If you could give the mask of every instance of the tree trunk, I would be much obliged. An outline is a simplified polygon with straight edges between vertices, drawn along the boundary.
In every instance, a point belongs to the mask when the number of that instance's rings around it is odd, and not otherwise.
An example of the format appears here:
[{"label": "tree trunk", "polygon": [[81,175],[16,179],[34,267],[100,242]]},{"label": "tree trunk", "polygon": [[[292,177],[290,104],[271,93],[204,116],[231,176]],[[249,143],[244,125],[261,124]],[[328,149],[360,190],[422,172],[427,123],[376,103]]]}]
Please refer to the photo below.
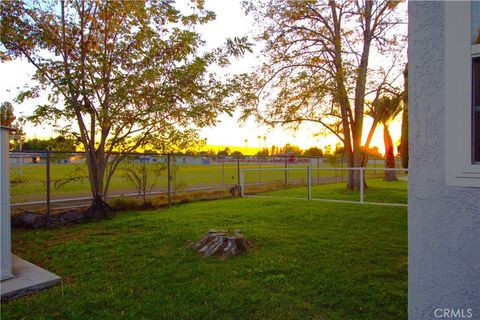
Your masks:
[{"label": "tree trunk", "polygon": [[365,167],[368,165],[368,155],[367,151],[369,150],[369,146],[373,137],[373,135],[376,129],[378,122],[376,119],[373,119],[373,122],[368,134],[364,147],[363,154],[362,166]]},{"label": "tree trunk", "polygon": [[98,154],[97,154],[96,150],[91,150],[91,146],[83,144],[86,150],[85,153],[87,165],[89,173],[89,179],[92,193],[92,197],[100,197],[100,199],[104,200],[104,185],[105,165],[105,161],[101,161]]},{"label": "tree trunk", "polygon": [[[384,127],[384,133],[385,155],[385,168],[395,168],[394,147],[392,139],[387,126],[385,124]],[[385,171],[384,177],[383,181],[397,181],[396,171]]]},{"label": "tree trunk", "polygon": [[112,217],[115,213],[115,210],[98,196],[93,199],[91,206],[88,209],[86,215],[87,218],[92,218],[101,219],[108,218]]},{"label": "tree trunk", "polygon": [[[353,115],[352,114],[348,93],[345,84],[345,77],[343,68],[342,53],[341,19],[337,14],[335,2],[329,2],[331,8],[333,21],[335,41],[334,55],[335,54],[334,62],[336,70],[336,80],[339,91],[339,102],[341,109],[343,130],[344,132],[344,146],[349,158],[349,167],[359,168],[363,166],[363,154],[361,146],[363,127],[364,105],[370,46],[372,38],[371,29],[371,13],[373,2],[366,2],[364,16],[364,22],[363,45],[361,59],[357,72],[355,87],[355,97]],[[360,170],[351,170],[349,173],[349,181],[347,187],[349,189],[360,190]]]},{"label": "tree trunk", "polygon": [[[354,166],[355,168],[364,166],[364,158],[362,150],[362,140],[363,128],[364,110],[366,83],[368,68],[370,47],[372,38],[371,29],[372,9],[373,5],[372,1],[365,1],[364,22],[363,45],[361,58],[357,73],[355,88],[354,117],[352,132],[353,148]],[[356,191],[360,189],[360,170],[355,170],[353,182],[353,186]],[[364,188],[366,185],[364,182]]]}]

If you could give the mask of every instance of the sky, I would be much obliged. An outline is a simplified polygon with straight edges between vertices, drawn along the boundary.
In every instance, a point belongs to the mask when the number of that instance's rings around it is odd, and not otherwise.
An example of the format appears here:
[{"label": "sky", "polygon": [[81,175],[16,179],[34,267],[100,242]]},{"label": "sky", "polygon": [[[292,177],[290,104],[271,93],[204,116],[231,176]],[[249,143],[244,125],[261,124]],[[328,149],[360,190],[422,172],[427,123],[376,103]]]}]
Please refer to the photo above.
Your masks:
[{"label": "sky", "polygon": [[[252,118],[242,125],[237,121],[239,113],[238,112],[232,117],[225,115],[220,116],[215,127],[201,129],[200,133],[202,137],[207,139],[207,148],[212,145],[217,149],[229,146],[234,150],[242,151],[271,145],[282,146],[288,143],[299,146],[304,149],[314,146],[323,148],[327,145],[331,145],[333,150],[339,141],[333,135],[325,136],[314,135],[320,130],[315,125],[305,124],[296,132],[285,130],[279,127],[273,129],[268,127],[259,125]],[[217,15],[216,20],[198,28],[209,48],[219,47],[224,43],[226,38],[241,37],[254,31],[253,19],[245,15],[239,0],[207,0],[205,5],[207,9],[214,11]],[[16,60],[0,64],[0,101],[12,101],[20,89],[30,81],[34,68],[26,60]],[[248,54],[244,57],[233,61],[227,72],[232,73],[239,73],[251,71],[259,62],[259,48],[257,47],[252,54]],[[50,127],[27,125],[23,128],[28,138],[44,138],[57,135]],[[15,113],[18,116],[22,114],[27,115],[32,113],[36,105],[46,102],[46,94],[37,99],[28,101],[20,105],[14,103]],[[395,145],[400,140],[400,116],[391,124],[391,132]],[[383,154],[383,137],[381,128],[377,128],[371,146],[377,146]],[[370,128],[371,120],[367,116],[364,123],[365,131]],[[262,138],[266,135],[266,143]],[[259,142],[258,136],[262,137]]]}]

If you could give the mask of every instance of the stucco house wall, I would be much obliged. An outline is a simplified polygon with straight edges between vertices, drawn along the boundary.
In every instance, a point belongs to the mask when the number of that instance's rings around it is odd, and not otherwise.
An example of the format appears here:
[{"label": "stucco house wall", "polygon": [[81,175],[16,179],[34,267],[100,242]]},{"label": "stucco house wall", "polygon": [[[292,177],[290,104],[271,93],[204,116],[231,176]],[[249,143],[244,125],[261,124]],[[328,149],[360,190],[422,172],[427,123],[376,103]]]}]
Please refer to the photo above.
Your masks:
[{"label": "stucco house wall", "polygon": [[[454,187],[446,186],[445,177],[444,141],[445,137],[445,98],[444,94],[445,84],[444,60],[445,2],[431,2],[409,1],[409,120],[410,128],[409,211],[408,215],[409,239],[409,319],[480,319],[480,188]],[[445,309],[463,310],[462,316],[457,312],[451,317],[439,312],[438,308]],[[467,310],[471,309],[471,317]]]}]

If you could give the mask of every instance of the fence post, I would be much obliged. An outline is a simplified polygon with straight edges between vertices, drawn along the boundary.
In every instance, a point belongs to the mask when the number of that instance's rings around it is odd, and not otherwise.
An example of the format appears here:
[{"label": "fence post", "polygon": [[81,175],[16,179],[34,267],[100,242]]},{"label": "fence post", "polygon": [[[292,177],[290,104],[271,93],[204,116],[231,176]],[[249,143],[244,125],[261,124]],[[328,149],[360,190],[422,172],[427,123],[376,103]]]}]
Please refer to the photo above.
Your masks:
[{"label": "fence post", "polygon": [[[257,157],[258,165],[259,169],[261,169],[261,157]],[[262,172],[263,171],[259,170],[259,183],[263,182],[262,181]]]},{"label": "fence post", "polygon": [[20,165],[19,174],[20,178],[23,178],[23,160],[22,145],[22,141],[20,138],[20,146],[19,144],[20,148],[19,147],[20,155]]},{"label": "fence post", "polygon": [[284,169],[285,167],[284,174],[284,186],[285,190],[287,188],[288,178],[287,174],[287,170],[286,170],[288,165],[287,164],[287,155],[284,155]]},{"label": "fence post", "polygon": [[311,173],[310,166],[307,166],[307,191],[308,189],[307,199],[310,200],[312,199],[311,190]]},{"label": "fence post", "polygon": [[221,180],[222,178],[221,182],[222,180],[222,186],[225,186],[225,156],[222,156],[222,176]]},{"label": "fence post", "polygon": [[50,155],[50,150],[47,150],[46,153],[46,191],[47,217],[47,221],[49,221],[50,214],[51,208],[51,192],[50,185],[51,181],[50,162],[51,162]]},{"label": "fence post", "polygon": [[364,168],[360,168],[359,171],[360,169],[360,203],[363,203],[364,201]]},{"label": "fence post", "polygon": [[[341,166],[343,169],[344,165],[344,156],[346,155],[342,154],[341,155]],[[344,172],[345,171],[341,170],[341,182],[344,182]]]},{"label": "fence post", "polygon": [[[243,187],[241,184],[240,169],[240,155],[238,155],[237,158],[237,184],[239,189]],[[244,190],[237,190],[239,191],[238,195],[244,192],[242,191]]]},{"label": "fence post", "polygon": [[244,197],[244,185],[245,183],[244,178],[244,174],[245,174],[244,170],[241,170],[240,173],[240,196],[243,197]]},{"label": "fence post", "polygon": [[168,205],[170,208],[171,204],[171,157],[169,153],[167,156],[167,178],[168,176],[167,183],[167,187]]}]

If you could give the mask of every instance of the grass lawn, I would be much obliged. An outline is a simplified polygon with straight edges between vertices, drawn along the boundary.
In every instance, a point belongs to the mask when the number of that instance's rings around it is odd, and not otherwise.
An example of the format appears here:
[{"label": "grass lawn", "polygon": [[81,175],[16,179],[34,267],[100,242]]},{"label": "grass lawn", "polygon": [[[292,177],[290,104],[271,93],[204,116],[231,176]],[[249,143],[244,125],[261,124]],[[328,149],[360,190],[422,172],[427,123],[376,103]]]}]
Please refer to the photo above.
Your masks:
[{"label": "grass lawn", "polygon": [[[165,210],[121,213],[111,220],[49,230],[33,231],[16,230],[13,234],[13,247],[14,253],[63,277],[63,285],[14,301],[2,304],[2,319],[330,319],[407,319],[407,212],[405,208],[292,200],[245,198],[192,203],[178,206]],[[201,257],[187,247],[189,242],[198,239],[211,228],[218,229],[241,229],[255,247],[251,253],[226,260]]]},{"label": "grass lawn", "polygon": [[[368,187],[364,192],[364,201],[368,202],[391,203],[407,204],[408,193],[407,191],[408,183],[406,180],[390,181],[386,182],[379,178],[374,179],[367,179],[366,182]],[[312,186],[312,199],[329,199],[338,200],[359,201],[360,197],[360,191],[348,190],[346,187],[346,182],[342,182],[336,183]],[[303,198],[307,198],[307,187],[299,187],[295,188],[282,189],[268,192],[259,193],[260,195],[273,196],[279,196]]]}]

